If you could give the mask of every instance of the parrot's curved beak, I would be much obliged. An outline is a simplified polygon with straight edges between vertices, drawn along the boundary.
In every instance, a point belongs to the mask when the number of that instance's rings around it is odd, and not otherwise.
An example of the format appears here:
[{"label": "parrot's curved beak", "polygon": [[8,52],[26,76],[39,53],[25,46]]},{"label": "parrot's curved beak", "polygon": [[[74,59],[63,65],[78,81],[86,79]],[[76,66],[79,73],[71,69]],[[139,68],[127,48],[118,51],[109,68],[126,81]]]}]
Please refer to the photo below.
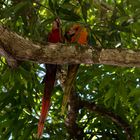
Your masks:
[{"label": "parrot's curved beak", "polygon": [[52,25],[52,29],[58,29],[60,26],[60,20],[61,19],[57,18],[53,21]]}]

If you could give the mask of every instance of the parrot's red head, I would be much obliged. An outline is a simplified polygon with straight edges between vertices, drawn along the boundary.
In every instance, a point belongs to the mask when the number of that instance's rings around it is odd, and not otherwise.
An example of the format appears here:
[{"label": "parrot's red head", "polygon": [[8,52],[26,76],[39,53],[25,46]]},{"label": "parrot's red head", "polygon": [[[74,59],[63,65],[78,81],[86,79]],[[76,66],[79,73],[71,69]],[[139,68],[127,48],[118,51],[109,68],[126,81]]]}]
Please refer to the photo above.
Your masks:
[{"label": "parrot's red head", "polygon": [[59,18],[57,18],[53,21],[52,26],[52,31],[49,33],[48,38],[48,42],[56,43],[61,42],[62,42],[62,35],[61,31],[60,26],[61,23]]}]

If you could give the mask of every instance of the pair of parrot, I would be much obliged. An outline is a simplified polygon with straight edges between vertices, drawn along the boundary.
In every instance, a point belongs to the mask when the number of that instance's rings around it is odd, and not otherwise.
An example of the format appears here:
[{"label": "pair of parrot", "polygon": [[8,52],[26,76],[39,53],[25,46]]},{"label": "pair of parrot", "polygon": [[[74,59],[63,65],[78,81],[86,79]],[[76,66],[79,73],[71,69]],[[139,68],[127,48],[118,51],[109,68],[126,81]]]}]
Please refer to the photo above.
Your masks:
[{"label": "pair of parrot", "polygon": [[[80,24],[73,24],[69,30],[65,33],[65,36],[62,35],[62,31],[60,25],[60,20],[61,19],[57,18],[53,21],[52,25],[52,29],[48,36],[48,42],[54,43],[63,42],[64,42],[64,40],[70,43],[76,43],[80,45],[86,45],[87,43],[88,33],[86,28]],[[39,139],[42,135],[45,121],[49,110],[51,98],[51,94],[54,86],[56,75],[57,69],[57,65],[53,64],[46,64],[46,74],[44,79],[45,85],[44,90],[44,94],[42,100],[42,104],[41,115],[38,124],[38,133],[37,135]],[[64,114],[65,108],[66,108],[70,93],[71,93],[71,90],[76,77],[79,66],[79,64],[70,64],[72,65],[68,65],[68,69],[67,76],[65,83],[64,90],[64,94],[62,104],[62,114]]]}]

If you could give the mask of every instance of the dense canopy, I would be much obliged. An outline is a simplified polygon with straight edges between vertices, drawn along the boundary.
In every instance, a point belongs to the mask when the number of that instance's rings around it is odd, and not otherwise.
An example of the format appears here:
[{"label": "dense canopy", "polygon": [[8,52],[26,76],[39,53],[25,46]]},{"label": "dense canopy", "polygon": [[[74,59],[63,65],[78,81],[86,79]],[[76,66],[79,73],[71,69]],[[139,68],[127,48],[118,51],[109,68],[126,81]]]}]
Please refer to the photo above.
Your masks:
[{"label": "dense canopy", "polygon": [[[116,64],[112,65],[96,64],[81,64],[78,73],[73,91],[71,94],[67,110],[64,115],[61,115],[61,107],[63,96],[63,85],[61,85],[59,72],[56,82],[51,100],[51,106],[49,111],[49,115],[46,119],[44,133],[42,139],[61,140],[77,139],[98,140],[133,140],[131,139],[140,140],[140,70],[137,66],[139,61],[137,59],[128,67],[122,67]],[[127,49],[125,57],[130,56],[126,54],[132,51],[139,52],[140,42],[140,0],[65,0],[0,0],[0,26],[4,27],[8,31],[15,33],[27,40],[31,40],[32,42],[41,46],[40,44],[44,45],[48,44],[47,40],[47,36],[51,28],[52,21],[58,16],[61,20],[61,25],[63,33],[72,23],[79,23],[88,28],[89,36],[88,35],[89,43],[88,41],[89,46],[98,49],[96,50],[109,49],[108,54],[114,49],[121,51]],[[40,114],[41,100],[43,93],[43,89],[44,85],[42,81],[45,74],[45,68],[43,64],[39,63],[39,57],[32,62],[27,52],[26,61],[18,60],[15,68],[8,65],[6,58],[2,56],[0,60],[0,139],[5,140],[13,139],[14,140],[32,140],[36,139],[37,129],[37,125]],[[1,37],[2,39],[2,32],[0,32],[0,55],[2,55],[2,48],[6,51],[12,49],[7,44],[11,42],[7,40],[3,43]],[[127,64],[125,61],[120,58],[120,62]],[[67,64],[61,65],[61,67],[67,68]],[[14,57],[14,51],[11,57]],[[65,46],[70,44],[64,43]],[[22,42],[24,45],[28,46]]]}]

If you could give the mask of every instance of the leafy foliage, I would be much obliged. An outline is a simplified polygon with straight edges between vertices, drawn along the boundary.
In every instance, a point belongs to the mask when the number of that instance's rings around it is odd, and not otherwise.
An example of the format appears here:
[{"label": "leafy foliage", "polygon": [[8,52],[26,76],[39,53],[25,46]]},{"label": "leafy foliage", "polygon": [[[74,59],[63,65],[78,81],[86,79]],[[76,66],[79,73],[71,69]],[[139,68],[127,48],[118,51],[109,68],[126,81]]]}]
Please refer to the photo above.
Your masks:
[{"label": "leafy foliage", "polygon": [[[59,16],[62,21],[62,28],[65,29],[67,25],[76,22],[83,24],[88,27],[90,32],[89,39],[92,46],[98,45],[105,48],[117,48],[138,49],[140,45],[140,4],[139,0],[132,1],[130,0],[106,0],[102,1],[94,0],[42,0],[38,1],[8,0],[1,0],[0,5],[0,23],[8,27],[12,30],[23,36],[27,37],[35,41],[43,43],[46,42],[47,35],[49,31],[54,18]],[[11,139],[17,140],[34,139],[36,138],[37,124],[40,110],[43,87],[42,81],[45,69],[42,65],[34,64],[30,62],[20,62],[18,69],[12,69],[7,66],[4,58],[1,58],[0,65],[0,139],[6,140]],[[139,68],[123,68],[114,66],[94,65],[81,65],[77,78],[76,87],[76,91],[80,98],[88,102],[92,102],[108,111],[120,116],[123,120],[129,124],[134,140],[140,140],[140,134],[140,72]],[[102,112],[95,111],[91,112],[85,108],[80,108],[78,114],[76,123],[83,129],[85,139],[118,139],[123,140],[127,139],[127,135],[122,127],[120,126]],[[52,98],[52,105],[50,109],[49,116],[46,121],[46,125],[43,137],[42,139],[70,139],[71,137],[66,129],[64,122],[64,117],[60,115],[62,96],[63,93],[60,85],[56,84]]]}]

